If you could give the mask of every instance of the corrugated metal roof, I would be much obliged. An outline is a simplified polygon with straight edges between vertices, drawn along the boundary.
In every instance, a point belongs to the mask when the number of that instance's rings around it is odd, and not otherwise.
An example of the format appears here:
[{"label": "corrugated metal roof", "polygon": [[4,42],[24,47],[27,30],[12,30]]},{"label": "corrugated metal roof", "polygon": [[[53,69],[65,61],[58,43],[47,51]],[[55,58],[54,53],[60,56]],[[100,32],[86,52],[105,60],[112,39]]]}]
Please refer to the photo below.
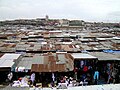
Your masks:
[{"label": "corrugated metal roof", "polygon": [[83,53],[74,53],[70,55],[75,59],[97,59],[97,57],[87,54]]},{"label": "corrugated metal roof", "polygon": [[62,72],[66,71],[65,65],[63,64],[53,64],[49,66],[50,65],[38,64],[32,64],[32,66],[31,70],[35,72],[55,72],[59,71],[57,72]]},{"label": "corrugated metal roof", "polygon": [[120,58],[115,55],[110,53],[98,52],[90,52],[90,54],[98,58],[98,60],[120,60]]},{"label": "corrugated metal roof", "polygon": [[28,57],[26,57],[21,60],[20,61],[18,65],[15,67],[25,67],[25,69],[29,69],[30,71],[32,64],[32,58]]},{"label": "corrugated metal roof", "polygon": [[12,67],[12,66],[15,62],[13,61],[17,59],[22,55],[20,54],[4,54],[0,59],[0,67]]},{"label": "corrugated metal roof", "polygon": [[68,69],[66,68],[70,68],[69,69],[69,70],[73,70],[72,66],[70,65],[73,65],[71,61],[68,60],[65,56],[65,54],[56,54],[58,55],[54,54],[50,54],[48,55],[42,56],[43,63],[40,64],[39,61],[36,61],[36,63],[32,64],[32,66],[31,70],[37,72],[57,72],[55,71],[62,72],[66,72]]},{"label": "corrugated metal roof", "polygon": [[0,59],[0,60],[4,59],[5,60],[11,60],[18,59],[19,58],[21,54],[17,54],[11,53],[13,54],[7,53],[9,54],[4,54]]},{"label": "corrugated metal roof", "polygon": [[44,56],[37,56],[35,55],[32,59],[32,64],[44,64]]},{"label": "corrugated metal roof", "polygon": [[110,40],[114,43],[120,44],[120,40]]},{"label": "corrugated metal roof", "polygon": [[66,59],[64,55],[65,54],[58,54],[58,59],[59,61],[55,63],[58,64],[65,64],[66,63]]}]

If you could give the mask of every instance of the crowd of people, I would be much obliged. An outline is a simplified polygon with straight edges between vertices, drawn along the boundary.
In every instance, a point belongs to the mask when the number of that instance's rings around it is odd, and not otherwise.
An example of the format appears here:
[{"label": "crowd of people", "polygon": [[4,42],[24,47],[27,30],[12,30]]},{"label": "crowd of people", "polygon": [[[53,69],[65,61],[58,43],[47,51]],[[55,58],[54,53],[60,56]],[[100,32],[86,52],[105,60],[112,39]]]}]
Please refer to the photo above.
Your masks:
[{"label": "crowd of people", "polygon": [[[118,83],[120,82],[116,79],[119,79],[119,65],[116,63],[108,63],[110,62],[102,63],[96,63],[96,65],[95,65],[92,63],[87,64],[87,62],[81,62],[80,65],[80,67],[75,67],[75,70],[74,70],[72,75],[58,75],[55,73],[51,73],[51,78],[49,77],[50,78],[44,77],[45,78],[52,80],[50,81],[48,86],[51,87],[64,88],[77,86],[90,85],[107,84],[114,83]],[[13,74],[11,71],[8,75],[8,82],[13,84],[10,84],[14,87],[25,87],[36,86],[34,87],[38,86],[35,84],[38,83],[38,81],[39,78],[35,77],[37,76],[35,72],[32,72],[30,75],[22,77],[19,77],[18,80],[14,80],[13,82],[12,76],[13,78]],[[39,81],[40,83],[44,83],[41,81]],[[100,81],[104,80],[103,81],[103,82]],[[42,76],[41,77],[42,79]]]}]

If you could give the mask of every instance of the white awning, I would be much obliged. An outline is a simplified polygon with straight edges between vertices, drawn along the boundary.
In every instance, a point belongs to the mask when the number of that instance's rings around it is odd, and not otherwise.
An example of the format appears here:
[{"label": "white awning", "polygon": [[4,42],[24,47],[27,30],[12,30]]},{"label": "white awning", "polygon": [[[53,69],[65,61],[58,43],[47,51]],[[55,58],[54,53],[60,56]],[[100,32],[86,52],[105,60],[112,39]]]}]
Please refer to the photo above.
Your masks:
[{"label": "white awning", "polygon": [[22,55],[20,54],[4,54],[0,59],[0,68],[4,67],[2,68],[7,67],[12,67],[14,64],[15,62],[13,61],[17,59]]},{"label": "white awning", "polygon": [[70,55],[75,59],[96,59],[98,58],[91,55],[83,53],[74,53]]}]

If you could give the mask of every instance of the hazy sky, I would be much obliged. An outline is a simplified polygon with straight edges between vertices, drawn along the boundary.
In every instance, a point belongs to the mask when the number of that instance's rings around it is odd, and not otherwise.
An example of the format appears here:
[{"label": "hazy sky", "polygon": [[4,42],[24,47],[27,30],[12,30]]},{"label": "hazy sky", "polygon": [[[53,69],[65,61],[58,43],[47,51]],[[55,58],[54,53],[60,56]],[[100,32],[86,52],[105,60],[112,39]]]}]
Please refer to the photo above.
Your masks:
[{"label": "hazy sky", "polygon": [[47,15],[51,18],[56,18],[73,19],[78,19],[88,21],[95,21],[116,22],[120,22],[120,0],[0,0],[0,20],[14,19],[27,18],[36,18],[45,17],[45,15]]}]

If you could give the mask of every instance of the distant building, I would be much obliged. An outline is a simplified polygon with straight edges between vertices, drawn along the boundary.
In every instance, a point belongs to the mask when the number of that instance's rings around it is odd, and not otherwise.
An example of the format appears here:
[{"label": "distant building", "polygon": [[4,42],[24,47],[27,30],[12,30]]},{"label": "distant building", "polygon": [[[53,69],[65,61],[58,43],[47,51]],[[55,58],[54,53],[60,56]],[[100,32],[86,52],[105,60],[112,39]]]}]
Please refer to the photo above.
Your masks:
[{"label": "distant building", "polygon": [[60,26],[69,26],[69,20],[65,19],[62,19],[58,22],[60,22]]},{"label": "distant building", "polygon": [[84,21],[80,20],[72,20],[70,21],[69,22],[69,26],[80,26],[84,25]]}]

